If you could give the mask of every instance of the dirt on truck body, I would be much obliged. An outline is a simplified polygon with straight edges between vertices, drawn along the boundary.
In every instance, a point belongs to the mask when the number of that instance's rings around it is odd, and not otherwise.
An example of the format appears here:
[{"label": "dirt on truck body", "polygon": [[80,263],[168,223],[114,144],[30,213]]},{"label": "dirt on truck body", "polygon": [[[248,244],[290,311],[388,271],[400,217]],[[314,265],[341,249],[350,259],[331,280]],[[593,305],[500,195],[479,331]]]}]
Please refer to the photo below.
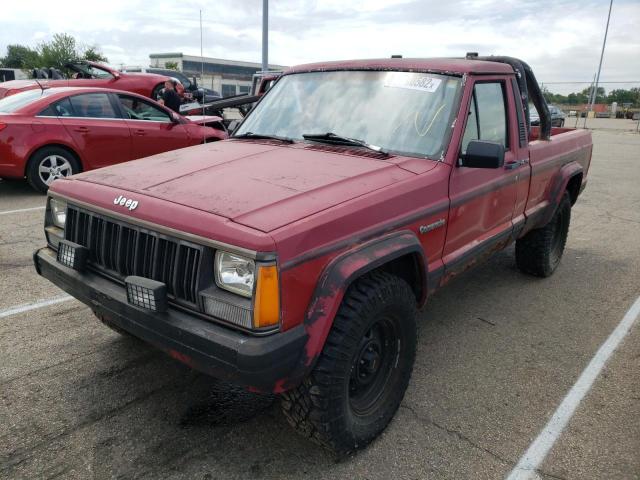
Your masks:
[{"label": "dirt on truck body", "polygon": [[[465,59],[392,59],[323,63],[294,67],[283,74],[259,101],[230,140],[180,150],[59,180],[50,187],[45,222],[47,245],[33,255],[38,272],[92,308],[105,325],[152,344],[194,368],[252,389],[281,394],[283,411],[291,424],[307,437],[341,455],[364,447],[386,427],[398,408],[409,381],[415,357],[417,311],[438,288],[498,250],[515,241],[516,265],[526,273],[546,278],[558,267],[564,249],[573,205],[586,184],[592,145],[589,131],[551,127],[548,112],[529,66],[515,58],[471,56]],[[528,102],[532,100],[541,118],[540,127],[530,127]]]}]

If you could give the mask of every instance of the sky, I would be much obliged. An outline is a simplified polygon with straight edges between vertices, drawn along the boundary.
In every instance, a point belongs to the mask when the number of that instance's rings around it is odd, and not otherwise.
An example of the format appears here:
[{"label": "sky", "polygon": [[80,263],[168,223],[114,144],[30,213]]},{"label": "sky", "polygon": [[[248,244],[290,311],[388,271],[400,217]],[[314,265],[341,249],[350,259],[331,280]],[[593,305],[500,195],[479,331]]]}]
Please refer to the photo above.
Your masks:
[{"label": "sky", "polygon": [[[597,70],[609,5],[609,0],[557,0],[553,1],[501,0],[271,0],[269,15],[269,63],[288,65],[327,60],[387,57],[395,53],[410,57],[463,56],[467,51],[519,57],[530,64],[539,80],[553,92],[565,94],[587,88]],[[0,19],[0,55],[4,55],[7,45],[17,43],[34,47],[57,33],[69,33],[85,45],[98,45],[113,66],[148,66],[150,53],[177,52],[200,55],[199,11],[202,10],[204,55],[217,58],[261,62],[262,0],[176,0],[172,1],[108,0],[93,1],[61,0],[50,2],[21,0],[4,2]],[[640,0],[614,0],[607,43],[600,80],[605,89],[640,87]]]}]

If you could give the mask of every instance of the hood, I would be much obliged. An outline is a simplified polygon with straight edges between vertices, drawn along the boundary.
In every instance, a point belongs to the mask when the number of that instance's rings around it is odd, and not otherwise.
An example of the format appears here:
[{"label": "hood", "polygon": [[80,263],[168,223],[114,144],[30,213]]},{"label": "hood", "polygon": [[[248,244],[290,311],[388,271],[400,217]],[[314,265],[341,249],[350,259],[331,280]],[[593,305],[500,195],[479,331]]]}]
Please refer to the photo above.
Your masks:
[{"label": "hood", "polygon": [[205,125],[216,122],[220,122],[224,119],[218,116],[196,115],[188,115],[184,117],[194,123],[201,125]]},{"label": "hood", "polygon": [[349,200],[415,175],[388,160],[326,151],[306,144],[283,146],[275,144],[230,140],[183,149],[76,175],[72,180],[94,183],[158,198],[225,217],[235,222],[264,232],[268,232]]}]

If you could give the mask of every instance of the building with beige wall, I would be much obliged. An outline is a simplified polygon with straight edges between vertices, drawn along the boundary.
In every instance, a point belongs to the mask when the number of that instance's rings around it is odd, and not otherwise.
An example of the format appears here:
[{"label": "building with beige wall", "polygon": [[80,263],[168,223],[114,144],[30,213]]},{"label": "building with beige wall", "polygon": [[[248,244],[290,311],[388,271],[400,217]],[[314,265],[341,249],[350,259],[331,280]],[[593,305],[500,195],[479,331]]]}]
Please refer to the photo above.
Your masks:
[{"label": "building with beige wall", "polygon": [[[257,72],[261,71],[261,64],[257,63],[196,56],[186,55],[182,53],[170,53],[153,53],[149,55],[150,61],[150,67],[165,68],[167,63],[175,63],[180,71],[189,77],[197,77],[199,85],[218,91],[225,97],[250,92],[252,76]],[[269,65],[269,70],[280,71],[287,67],[280,65]]]}]

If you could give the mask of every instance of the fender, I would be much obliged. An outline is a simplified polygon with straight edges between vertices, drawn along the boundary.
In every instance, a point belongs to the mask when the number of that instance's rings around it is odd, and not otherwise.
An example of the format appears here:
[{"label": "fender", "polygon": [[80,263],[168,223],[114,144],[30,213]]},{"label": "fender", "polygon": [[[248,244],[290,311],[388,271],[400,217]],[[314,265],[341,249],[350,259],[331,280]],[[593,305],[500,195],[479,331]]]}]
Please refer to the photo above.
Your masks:
[{"label": "fender", "polygon": [[547,196],[549,204],[538,222],[539,225],[545,225],[550,221],[566,190],[569,181],[577,175],[583,174],[583,168],[581,164],[576,161],[571,161],[561,167],[551,181]]},{"label": "fender", "polygon": [[320,276],[303,323],[308,338],[298,363],[289,378],[279,380],[274,388],[275,392],[285,391],[297,385],[314,366],[321,352],[343,298],[350,284],[359,277],[393,260],[408,254],[417,254],[420,262],[420,269],[423,292],[427,292],[427,264],[421,244],[413,232],[405,230],[387,235],[357,246],[338,256],[327,265]]}]

